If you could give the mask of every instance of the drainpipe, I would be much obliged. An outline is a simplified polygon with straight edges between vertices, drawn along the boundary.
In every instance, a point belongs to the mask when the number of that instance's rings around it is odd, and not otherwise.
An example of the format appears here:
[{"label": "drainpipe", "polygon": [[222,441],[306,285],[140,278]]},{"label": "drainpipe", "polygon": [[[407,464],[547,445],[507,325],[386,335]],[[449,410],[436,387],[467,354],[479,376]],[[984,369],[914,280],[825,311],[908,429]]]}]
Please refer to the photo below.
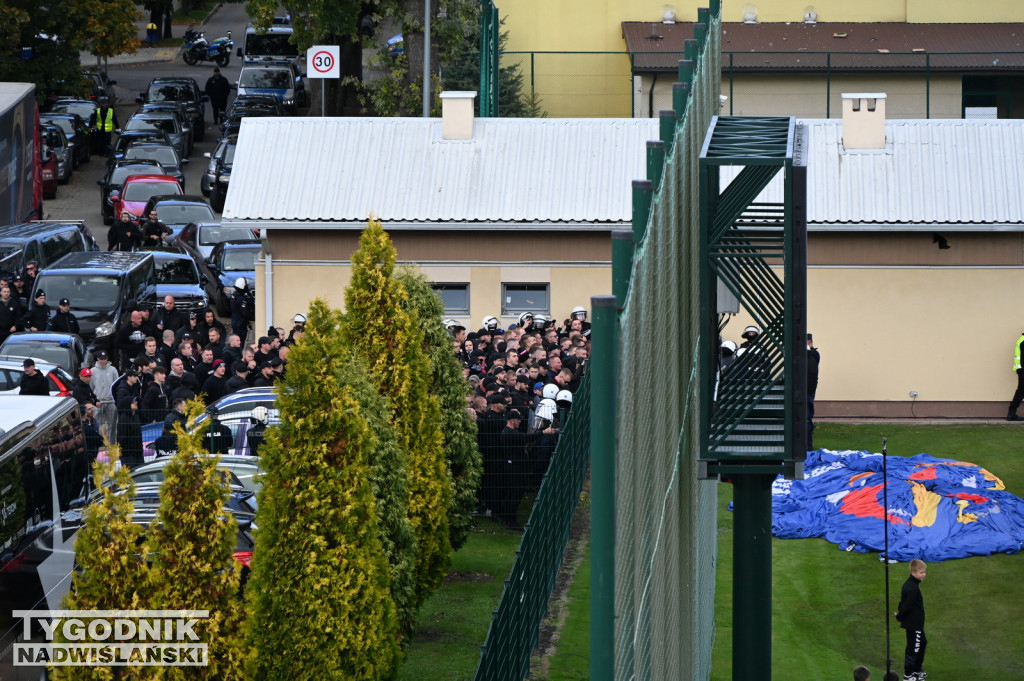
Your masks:
[{"label": "drainpipe", "polygon": [[[268,232],[268,228],[263,228],[260,233],[260,239],[265,257],[264,290],[265,294],[265,313],[267,326],[274,325],[273,316],[273,258],[271,249],[269,245]],[[258,336],[254,328],[254,335]]]}]

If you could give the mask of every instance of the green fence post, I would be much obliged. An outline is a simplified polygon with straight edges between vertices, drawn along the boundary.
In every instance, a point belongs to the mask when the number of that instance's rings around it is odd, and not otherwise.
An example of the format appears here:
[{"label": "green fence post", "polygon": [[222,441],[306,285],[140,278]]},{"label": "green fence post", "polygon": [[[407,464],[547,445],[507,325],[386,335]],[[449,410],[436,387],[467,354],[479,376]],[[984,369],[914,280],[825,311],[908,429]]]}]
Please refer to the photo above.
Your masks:
[{"label": "green fence post", "polygon": [[612,245],[612,294],[624,307],[629,289],[629,282],[632,270],[634,247],[634,239],[632,230],[619,229],[611,231]]},{"label": "green fence post", "polygon": [[734,496],[733,623],[733,680],[738,681],[761,681],[771,678],[772,622],[771,612],[772,576],[772,510],[771,487],[778,471],[769,474],[751,473],[740,473],[733,476]]},{"label": "green fence post", "polygon": [[591,550],[590,681],[612,681],[614,677],[614,655],[615,583],[614,578],[615,540],[616,415],[618,363],[618,315],[616,298],[612,296],[593,296],[590,301],[594,317],[592,329],[593,347],[590,370],[593,383],[591,393]]},{"label": "green fence post", "polygon": [[694,38],[701,49],[707,41],[707,23],[695,23],[693,28],[694,30]]},{"label": "green fence post", "polygon": [[721,9],[721,0],[710,0],[709,5],[709,11],[711,16],[716,17],[720,15]]},{"label": "green fence post", "polygon": [[678,62],[677,81],[679,82],[692,84],[694,75],[694,62],[687,59],[681,59]]},{"label": "green fence post", "polygon": [[653,193],[652,184],[649,180],[635,180],[631,183],[633,188],[632,199],[632,229],[636,245],[642,244],[645,234],[650,212]]},{"label": "green fence post", "polygon": [[651,140],[647,142],[647,179],[651,181],[653,190],[658,190],[663,172],[665,157],[665,143],[659,140]]},{"label": "green fence post", "polygon": [[673,105],[677,118],[677,122],[682,120],[686,113],[687,105],[690,89],[690,84],[685,82],[674,82],[672,88],[672,99]]},{"label": "green fence post", "polygon": [[666,155],[670,153],[674,142],[676,122],[676,113],[672,110],[661,110],[659,113],[659,126],[660,140],[664,143]]},{"label": "green fence post", "polygon": [[[695,39],[684,39],[684,58],[695,63],[697,61],[699,54],[699,42]],[[695,29],[696,31],[696,24]]]}]

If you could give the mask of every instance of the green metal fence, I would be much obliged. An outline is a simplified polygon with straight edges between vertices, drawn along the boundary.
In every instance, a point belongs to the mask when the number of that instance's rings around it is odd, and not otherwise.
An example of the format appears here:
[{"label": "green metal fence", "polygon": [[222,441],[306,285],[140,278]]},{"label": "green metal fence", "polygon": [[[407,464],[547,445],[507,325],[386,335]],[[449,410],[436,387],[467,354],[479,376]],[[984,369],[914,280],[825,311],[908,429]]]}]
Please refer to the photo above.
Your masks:
[{"label": "green metal fence", "polygon": [[528,673],[531,654],[536,646],[540,629],[569,538],[570,526],[586,475],[590,449],[590,379],[585,377],[574,396],[572,413],[560,435],[557,447],[532,508],[515,561],[488,631],[475,677],[476,681],[522,681]]},{"label": "green metal fence", "polygon": [[[717,483],[698,479],[698,460],[701,454],[699,381],[696,373],[700,323],[699,286],[699,152],[712,116],[719,111],[721,17],[719,4],[714,1],[705,26],[695,28],[696,41],[687,46],[687,60],[679,65],[681,85],[674,87],[675,115],[662,117],[665,162],[648,164],[653,193],[648,216],[645,200],[647,184],[634,184],[634,235],[640,237],[633,255],[632,274],[620,321],[618,380],[615,559],[615,680],[709,679],[714,633]],[[654,148],[655,161],[662,151]]]}]

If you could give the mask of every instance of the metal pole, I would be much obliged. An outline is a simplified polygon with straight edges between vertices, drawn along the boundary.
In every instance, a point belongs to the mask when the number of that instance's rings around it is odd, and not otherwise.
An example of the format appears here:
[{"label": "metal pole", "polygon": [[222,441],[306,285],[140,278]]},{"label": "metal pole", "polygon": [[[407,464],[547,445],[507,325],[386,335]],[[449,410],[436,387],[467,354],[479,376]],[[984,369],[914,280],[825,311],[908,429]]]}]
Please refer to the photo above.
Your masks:
[{"label": "metal pole", "polygon": [[930,83],[931,85],[930,76],[930,54],[925,54],[926,62],[926,119],[930,119]]},{"label": "metal pole", "polygon": [[619,229],[611,231],[612,245],[612,292],[617,301],[621,301],[621,305],[624,307],[628,293],[634,253],[634,239],[632,230]]},{"label": "metal pole", "polygon": [[638,246],[643,242],[650,213],[653,194],[653,187],[650,180],[633,180],[632,185],[632,228],[635,242]]},{"label": "metal pole", "polygon": [[326,78],[320,78],[321,86],[321,117],[325,117],[325,108],[326,94],[325,96]]},{"label": "metal pole", "polygon": [[733,585],[733,645],[732,656],[734,681],[767,681],[771,680],[772,602],[772,529],[771,486],[776,474],[739,473],[733,476],[735,499]]},{"label": "metal pole", "polygon": [[887,438],[883,437],[882,455],[883,487],[883,506],[884,540],[885,606],[886,654],[886,672],[891,671],[891,641],[889,609],[890,605],[889,564],[889,531],[887,489]]},{"label": "metal pole", "polygon": [[826,53],[826,119],[830,118],[831,69],[831,52]]},{"label": "metal pole", "polygon": [[422,117],[426,118],[430,118],[430,100],[431,84],[430,73],[431,15],[430,0],[425,0],[424,19],[424,49],[423,64]]},{"label": "metal pole", "polygon": [[590,299],[593,313],[593,347],[590,370],[593,383],[591,390],[591,535],[592,557],[590,635],[590,681],[612,681],[614,677],[614,604],[616,429],[616,397],[618,366],[618,315],[616,298],[612,296],[595,296]]}]

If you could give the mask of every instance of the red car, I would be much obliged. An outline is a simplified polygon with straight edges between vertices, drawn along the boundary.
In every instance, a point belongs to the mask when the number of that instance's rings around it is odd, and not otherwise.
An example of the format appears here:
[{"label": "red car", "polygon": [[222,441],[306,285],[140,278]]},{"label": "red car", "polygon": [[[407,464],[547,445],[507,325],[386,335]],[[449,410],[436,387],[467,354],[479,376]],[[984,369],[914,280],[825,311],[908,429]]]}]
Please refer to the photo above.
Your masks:
[{"label": "red car", "polygon": [[137,223],[147,203],[151,197],[161,195],[183,195],[182,187],[174,177],[167,175],[132,175],[125,180],[120,190],[113,190],[110,195],[113,205],[113,213],[115,220],[119,218],[123,211],[127,211]]}]

